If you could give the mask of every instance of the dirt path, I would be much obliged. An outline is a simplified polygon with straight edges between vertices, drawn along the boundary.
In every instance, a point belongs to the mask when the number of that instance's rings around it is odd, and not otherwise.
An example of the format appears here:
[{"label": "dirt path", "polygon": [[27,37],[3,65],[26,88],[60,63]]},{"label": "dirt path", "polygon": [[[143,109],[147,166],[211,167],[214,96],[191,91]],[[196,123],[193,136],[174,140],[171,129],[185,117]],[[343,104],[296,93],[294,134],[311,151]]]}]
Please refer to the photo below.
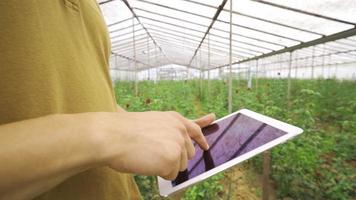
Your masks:
[{"label": "dirt path", "polygon": [[[223,184],[225,189],[224,192],[224,199],[231,200],[258,200],[262,199],[262,174],[257,173],[253,166],[246,161],[226,171],[225,174],[226,179],[224,179]],[[270,182],[269,189],[269,200],[276,200],[276,192],[272,182]]]},{"label": "dirt path", "polygon": [[202,116],[202,115],[206,114],[202,109],[201,104],[199,98],[195,98],[194,103],[194,108],[196,112],[196,113],[198,116]]},{"label": "dirt path", "polygon": [[247,164],[240,164],[236,166],[225,172],[226,179],[225,180],[223,184],[227,186],[225,191],[226,195],[225,199],[236,200],[257,200],[261,199],[261,190],[260,185],[256,184],[256,178],[255,172],[254,172],[245,165]]}]

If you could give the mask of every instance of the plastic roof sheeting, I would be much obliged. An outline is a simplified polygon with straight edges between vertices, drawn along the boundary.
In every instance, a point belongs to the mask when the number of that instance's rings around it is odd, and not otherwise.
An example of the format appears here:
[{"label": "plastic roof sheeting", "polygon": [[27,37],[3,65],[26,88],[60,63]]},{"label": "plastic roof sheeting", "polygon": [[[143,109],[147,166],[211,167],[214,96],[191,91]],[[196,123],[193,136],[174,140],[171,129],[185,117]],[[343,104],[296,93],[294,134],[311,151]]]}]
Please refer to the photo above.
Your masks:
[{"label": "plastic roof sheeting", "polygon": [[[173,63],[199,69],[207,69],[225,66],[229,63],[229,27],[230,13],[229,2],[226,3],[206,37],[204,38],[216,12],[223,1],[219,0],[127,0],[127,4],[121,0],[98,0],[108,26],[112,43],[112,49],[113,55],[111,60],[116,68],[124,70],[146,69]],[[233,0],[232,35],[232,59],[234,63],[243,61],[310,41],[347,30],[355,28],[356,0],[320,0],[306,1],[284,0]],[[356,46],[356,41],[354,37],[328,43],[321,47],[320,45],[314,48],[314,53],[308,48],[299,54],[311,55],[324,54],[332,52],[346,52],[338,54],[354,59]],[[136,15],[135,17],[129,8],[129,6]]]}]

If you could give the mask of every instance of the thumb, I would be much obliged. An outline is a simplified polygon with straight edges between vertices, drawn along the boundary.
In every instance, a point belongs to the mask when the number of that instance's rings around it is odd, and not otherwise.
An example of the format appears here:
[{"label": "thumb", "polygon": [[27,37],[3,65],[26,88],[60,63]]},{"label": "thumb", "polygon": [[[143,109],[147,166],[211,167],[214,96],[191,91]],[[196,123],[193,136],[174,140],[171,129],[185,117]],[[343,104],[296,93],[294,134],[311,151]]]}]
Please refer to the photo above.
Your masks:
[{"label": "thumb", "polygon": [[198,119],[197,119],[193,121],[201,127],[199,128],[203,128],[209,125],[214,121],[215,121],[215,119],[216,117],[214,113],[213,113],[206,115]]}]

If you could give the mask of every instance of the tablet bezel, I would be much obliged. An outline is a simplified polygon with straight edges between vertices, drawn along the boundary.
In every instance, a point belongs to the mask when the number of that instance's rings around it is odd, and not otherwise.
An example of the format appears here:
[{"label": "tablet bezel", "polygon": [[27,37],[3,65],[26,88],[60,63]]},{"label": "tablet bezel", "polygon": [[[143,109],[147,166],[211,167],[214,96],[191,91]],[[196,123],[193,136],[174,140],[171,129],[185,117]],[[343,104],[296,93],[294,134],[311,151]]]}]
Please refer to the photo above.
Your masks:
[{"label": "tablet bezel", "polygon": [[171,181],[166,180],[160,177],[157,177],[160,195],[165,197],[181,190],[206,179],[235,165],[244,161],[277,145],[285,142],[302,133],[304,131],[297,127],[275,119],[269,117],[252,111],[247,109],[242,109],[217,120],[212,123],[218,122],[238,113],[240,113],[252,118],[286,132],[286,134],[271,141],[251,151],[233,159],[221,165],[188,180],[178,185],[173,187]]}]

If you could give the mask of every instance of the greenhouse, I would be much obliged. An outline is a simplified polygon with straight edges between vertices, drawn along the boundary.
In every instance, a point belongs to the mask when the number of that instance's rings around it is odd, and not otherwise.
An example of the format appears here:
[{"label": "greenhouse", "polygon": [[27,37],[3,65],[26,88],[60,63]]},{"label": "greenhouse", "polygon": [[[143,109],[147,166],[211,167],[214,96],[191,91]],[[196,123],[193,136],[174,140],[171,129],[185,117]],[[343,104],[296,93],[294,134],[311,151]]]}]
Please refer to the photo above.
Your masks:
[{"label": "greenhouse", "polygon": [[[355,88],[356,72],[356,2],[351,0],[312,1],[274,0],[178,0],[174,1],[152,0],[98,0],[109,30],[112,46],[110,61],[110,72],[113,80],[118,103],[128,110],[135,111],[160,110],[175,110],[189,118],[194,118],[207,113],[213,112],[220,117],[242,108],[247,108],[302,127],[305,131],[298,139],[276,148],[264,154],[188,190],[177,198],[192,199],[349,199],[355,198],[355,154],[354,150],[356,127],[356,92]],[[136,180],[145,199],[160,199],[155,179],[137,176]]]},{"label": "greenhouse", "polygon": [[24,199],[43,200],[159,200],[168,199],[179,200],[356,200],[356,0],[133,0],[66,0],[48,1],[0,1],[0,200]]}]

